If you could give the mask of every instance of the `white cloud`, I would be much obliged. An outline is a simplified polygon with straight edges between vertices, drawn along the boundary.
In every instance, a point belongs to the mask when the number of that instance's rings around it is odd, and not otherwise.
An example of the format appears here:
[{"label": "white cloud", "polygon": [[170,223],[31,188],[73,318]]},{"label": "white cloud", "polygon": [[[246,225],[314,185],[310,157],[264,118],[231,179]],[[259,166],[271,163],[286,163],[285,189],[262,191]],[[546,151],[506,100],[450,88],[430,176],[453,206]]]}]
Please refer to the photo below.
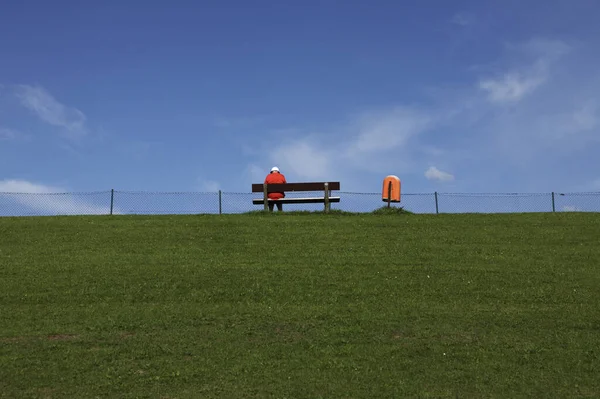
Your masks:
[{"label": "white cloud", "polygon": [[367,114],[360,118],[358,122],[359,128],[359,134],[354,140],[350,148],[351,155],[357,152],[369,152],[387,150],[406,145],[410,138],[422,132],[432,124],[432,116],[425,114],[414,109],[400,107],[388,111],[372,114]]},{"label": "white cloud", "polygon": [[21,136],[21,134],[17,131],[13,129],[6,128],[0,127],[0,141],[5,140],[13,140]]},{"label": "white cloud", "polygon": [[[9,179],[0,181],[0,196],[19,204],[37,213],[48,215],[91,215],[108,214],[110,211],[109,197],[106,198],[106,206],[101,206],[92,204],[82,199],[83,197],[73,193],[69,193],[64,189],[31,182],[25,180]],[[116,214],[122,213],[118,210],[113,208],[113,213]]]},{"label": "white cloud", "polygon": [[16,95],[19,99],[21,104],[33,112],[43,121],[54,126],[60,127],[66,130],[66,135],[72,138],[79,137],[88,133],[85,126],[86,120],[86,116],[78,109],[66,106],[58,101],[49,93],[43,88],[38,86],[20,85],[16,87]]},{"label": "white cloud", "polygon": [[591,130],[597,127],[599,122],[598,107],[595,103],[591,102],[581,106],[578,110],[574,111],[572,117],[575,131],[587,130]]},{"label": "white cloud", "polygon": [[494,79],[486,79],[479,82],[479,88],[487,92],[489,100],[494,103],[504,103],[517,102],[527,95],[531,93],[547,79],[544,75],[524,77],[516,73],[509,73],[500,78]]},{"label": "white cloud", "polygon": [[262,168],[259,166],[255,164],[250,164],[246,169],[245,173],[244,174],[251,183],[261,183],[263,182],[266,175],[268,173],[266,168]]},{"label": "white cloud", "polygon": [[[504,152],[506,156],[506,161],[517,161],[522,164],[532,162],[532,157],[541,156],[548,160],[550,154],[565,156],[589,148],[589,145],[600,142],[600,109],[595,105],[599,102],[593,99],[580,100],[583,95],[577,93],[578,89],[568,88],[561,89],[560,85],[551,88],[551,92],[558,94],[552,96],[536,98],[524,102],[510,112],[490,113],[491,119],[487,120],[481,130],[484,135],[488,135],[494,144],[488,147],[489,152],[497,154]],[[570,99],[561,100],[563,94]]]},{"label": "white cloud", "polygon": [[535,131],[543,132],[544,136],[556,140],[571,138],[576,135],[582,138],[588,137],[593,138],[595,134],[598,140],[600,135],[598,130],[600,117],[599,116],[599,110],[594,101],[588,101],[581,103],[572,105],[567,103],[563,109],[541,116],[535,127]]},{"label": "white cloud", "polygon": [[547,65],[555,61],[569,53],[573,49],[570,45],[561,40],[553,40],[541,38],[535,38],[528,41],[507,47],[518,52],[524,53],[525,56],[533,57],[538,62]]},{"label": "white cloud", "polygon": [[23,180],[10,180],[6,180],[0,181],[0,192],[9,193],[31,193],[36,194],[59,193],[65,193],[66,191],[55,187],[33,183]]},{"label": "white cloud", "polygon": [[458,12],[460,13],[456,13],[451,19],[450,22],[459,26],[464,27],[468,26],[472,24],[474,20],[474,16],[465,12]]},{"label": "white cloud", "polygon": [[570,51],[570,47],[565,42],[539,39],[535,39],[516,46],[508,46],[515,56],[522,58],[526,62],[493,78],[486,78],[480,79],[478,85],[479,89],[487,93],[489,102],[499,104],[516,103],[533,92],[548,81],[552,66],[562,57]]},{"label": "white cloud", "polygon": [[[460,187],[497,190],[499,186],[514,189],[555,186],[555,177],[549,177],[549,162],[560,157],[562,162],[593,141],[600,142],[600,98],[597,94],[600,87],[600,75],[588,67],[588,76],[576,73],[581,64],[577,58],[581,52],[565,57],[572,47],[560,41],[532,40],[514,46],[492,63],[479,69],[494,70],[486,76],[477,71],[471,85],[454,90],[441,87],[429,92],[432,100],[429,105],[389,107],[378,112],[366,112],[346,122],[309,133],[296,126],[293,133],[274,146],[272,141],[260,143],[249,155],[261,159],[258,179],[262,179],[272,164],[278,164],[284,172],[300,179],[338,179],[350,188],[349,180],[357,184],[350,189],[362,191],[370,184],[376,187],[378,177],[393,174],[401,176],[417,190],[424,181],[423,170],[427,179],[445,182],[453,181],[460,174]],[[491,186],[487,179],[489,175],[515,177]],[[452,173],[447,172],[430,165],[451,165]],[[501,107],[497,105],[517,103],[519,107]],[[581,177],[589,175],[582,171]]]},{"label": "white cloud", "polygon": [[418,142],[418,137],[440,124],[446,116],[440,109],[432,110],[404,106],[365,112],[353,117],[348,121],[317,132],[308,133],[296,128],[283,130],[294,133],[285,135],[278,134],[279,143],[274,146],[272,141],[265,140],[256,150],[249,152],[254,158],[267,153],[267,163],[262,160],[249,166],[253,182],[261,182],[271,166],[277,165],[290,181],[319,181],[330,180],[343,181],[347,190],[364,190],[366,186],[378,187],[380,183],[373,179],[369,179],[369,183],[365,183],[364,176],[370,175],[383,177],[389,174],[402,174],[414,167],[418,156],[411,145]]},{"label": "white cloud", "polygon": [[335,159],[335,155],[319,148],[311,143],[309,139],[286,143],[274,149],[270,157],[273,165],[277,165],[284,175],[288,172],[293,174],[301,179],[319,179],[331,176],[331,172]]},{"label": "white cloud", "polygon": [[[573,180],[567,175],[578,173],[581,177],[589,175],[587,170],[575,171],[577,162],[567,162],[569,156],[591,150],[590,146],[600,142],[600,99],[598,95],[600,87],[600,74],[586,65],[589,61],[585,46],[573,47],[563,42],[537,39],[508,47],[509,51],[501,56],[496,63],[508,65],[498,75],[502,78],[485,80],[479,80],[487,90],[480,86],[473,93],[474,98],[480,98],[476,111],[463,113],[460,118],[467,119],[475,113],[476,123],[463,129],[469,136],[461,144],[470,150],[474,163],[491,165],[488,161],[493,160],[497,172],[503,169],[503,174],[519,176],[512,180],[511,185],[528,180],[527,189],[538,187],[543,190],[554,187],[548,174],[551,169],[562,175],[564,184]],[[551,165],[552,159],[560,159],[562,167]],[[468,171],[469,176],[481,171],[479,166]],[[506,104],[519,104],[513,107],[497,107]],[[465,173],[461,173],[461,182],[465,177]],[[447,158],[440,161],[448,163]],[[513,76],[504,80],[504,76]]]},{"label": "white cloud", "polygon": [[453,181],[455,177],[451,174],[440,170],[433,166],[426,170],[425,174],[424,174],[427,179],[431,180],[435,180],[443,182]]},{"label": "white cloud", "polygon": [[562,210],[566,212],[580,212],[583,210],[575,206],[565,205],[567,206],[563,206]]},{"label": "white cloud", "polygon": [[[296,131],[297,139],[285,142],[270,151],[270,162],[301,179],[331,179],[351,175],[358,171],[379,171],[391,163],[405,162],[408,155],[399,160],[399,155],[406,150],[411,139],[421,134],[434,125],[435,116],[416,109],[405,107],[397,107],[377,112],[366,112],[351,120],[347,125],[318,134],[306,135]],[[395,156],[389,156],[390,151],[396,151]]]},{"label": "white cloud", "polygon": [[581,191],[594,191],[592,192],[600,191],[600,178],[593,180],[590,182],[586,184],[581,187],[580,188]]},{"label": "white cloud", "polygon": [[201,180],[199,183],[199,190],[205,192],[217,192],[221,190],[221,186],[218,182],[210,180]]}]

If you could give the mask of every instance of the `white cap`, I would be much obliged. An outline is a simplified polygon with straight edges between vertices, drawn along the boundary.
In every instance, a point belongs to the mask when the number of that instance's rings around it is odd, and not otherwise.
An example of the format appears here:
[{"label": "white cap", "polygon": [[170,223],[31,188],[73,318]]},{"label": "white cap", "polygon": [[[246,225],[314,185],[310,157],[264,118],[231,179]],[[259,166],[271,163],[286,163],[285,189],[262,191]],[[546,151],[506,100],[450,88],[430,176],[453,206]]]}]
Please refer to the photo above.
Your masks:
[{"label": "white cap", "polygon": [[279,168],[275,166],[276,167],[271,168],[271,172],[279,172]]}]

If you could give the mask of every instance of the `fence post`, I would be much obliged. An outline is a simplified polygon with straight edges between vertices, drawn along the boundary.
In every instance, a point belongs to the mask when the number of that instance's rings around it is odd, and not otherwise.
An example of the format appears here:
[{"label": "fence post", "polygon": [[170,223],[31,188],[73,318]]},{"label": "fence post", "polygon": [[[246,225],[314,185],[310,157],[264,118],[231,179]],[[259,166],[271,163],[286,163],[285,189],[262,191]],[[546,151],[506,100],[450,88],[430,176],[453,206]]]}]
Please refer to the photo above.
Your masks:
[{"label": "fence post", "polygon": [[325,213],[329,213],[330,209],[329,194],[328,182],[325,182],[324,185],[324,211]]},{"label": "fence post", "polygon": [[433,194],[435,194],[435,200],[436,214],[439,214],[438,201],[438,195],[437,191]]},{"label": "fence post", "polygon": [[110,215],[113,215],[114,198],[114,189],[111,189],[111,193],[110,210]]},{"label": "fence post", "polygon": [[555,212],[555,194],[556,193],[552,192],[552,212]]},{"label": "fence post", "polygon": [[218,193],[219,195],[219,213],[221,216],[222,212],[222,192],[220,189]]}]

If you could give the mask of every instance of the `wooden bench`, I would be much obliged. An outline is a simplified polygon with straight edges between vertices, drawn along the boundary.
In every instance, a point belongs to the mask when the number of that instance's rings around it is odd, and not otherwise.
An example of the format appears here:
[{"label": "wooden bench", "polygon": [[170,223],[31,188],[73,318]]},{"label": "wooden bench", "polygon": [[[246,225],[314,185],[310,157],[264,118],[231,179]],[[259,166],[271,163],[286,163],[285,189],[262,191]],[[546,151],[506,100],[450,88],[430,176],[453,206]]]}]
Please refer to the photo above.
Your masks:
[{"label": "wooden bench", "polygon": [[[331,190],[340,190],[340,182],[307,182],[305,183],[266,184],[252,184],[252,193],[263,192],[263,198],[257,198],[253,199],[253,204],[257,205],[264,204],[264,210],[268,210],[269,203],[273,204],[277,202],[287,204],[314,203],[324,203],[324,211],[329,212],[331,203],[336,203],[340,202],[340,196],[331,196]],[[293,192],[307,192],[309,191],[322,191],[324,196],[312,197],[287,197],[288,193]],[[276,200],[272,200],[268,198],[268,193],[272,192],[282,192],[286,193],[286,197]]]}]

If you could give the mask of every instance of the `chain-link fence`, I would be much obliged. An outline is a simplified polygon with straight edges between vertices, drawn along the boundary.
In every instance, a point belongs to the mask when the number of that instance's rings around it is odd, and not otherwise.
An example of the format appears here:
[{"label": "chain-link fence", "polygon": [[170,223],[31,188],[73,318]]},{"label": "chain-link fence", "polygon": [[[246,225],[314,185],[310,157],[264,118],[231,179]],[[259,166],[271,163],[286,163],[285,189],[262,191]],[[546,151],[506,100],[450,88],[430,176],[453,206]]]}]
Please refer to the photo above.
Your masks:
[{"label": "chain-link fence", "polygon": [[[253,205],[253,198],[262,198],[262,194],[226,192],[138,192],[107,190],[109,191],[62,193],[0,193],[0,216],[100,215],[121,214],[230,214],[243,213],[263,209],[263,204]],[[392,205],[416,213],[509,213],[532,212],[600,212],[600,192],[576,193],[535,193],[531,194],[515,193],[484,194],[460,193],[402,194],[401,202]],[[340,203],[331,203],[331,209],[353,212],[369,212],[386,205],[378,193],[334,192],[341,197]],[[284,210],[323,211],[323,204],[284,204]],[[308,197],[322,195],[322,192],[293,193],[295,195]]]}]

